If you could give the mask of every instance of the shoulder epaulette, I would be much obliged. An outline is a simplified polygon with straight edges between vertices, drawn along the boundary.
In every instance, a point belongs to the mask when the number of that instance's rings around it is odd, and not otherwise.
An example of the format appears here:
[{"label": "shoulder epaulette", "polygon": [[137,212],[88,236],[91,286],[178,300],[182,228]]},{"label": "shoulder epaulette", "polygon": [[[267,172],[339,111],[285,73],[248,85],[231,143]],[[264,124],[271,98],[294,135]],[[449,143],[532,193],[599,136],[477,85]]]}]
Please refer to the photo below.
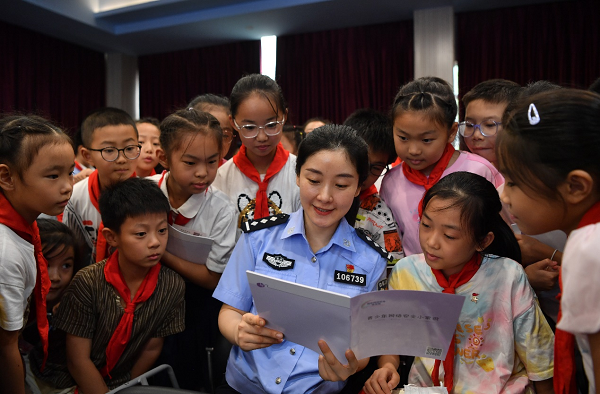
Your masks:
[{"label": "shoulder epaulette", "polygon": [[284,223],[288,222],[290,215],[283,213],[263,218],[256,220],[248,221],[242,224],[241,228],[243,232],[247,233],[271,227]]},{"label": "shoulder epaulette", "polygon": [[385,258],[389,261],[393,261],[393,256],[384,249],[381,245],[376,242],[369,236],[367,234],[362,228],[355,228],[356,232],[361,239],[371,247],[377,251],[381,256]]}]

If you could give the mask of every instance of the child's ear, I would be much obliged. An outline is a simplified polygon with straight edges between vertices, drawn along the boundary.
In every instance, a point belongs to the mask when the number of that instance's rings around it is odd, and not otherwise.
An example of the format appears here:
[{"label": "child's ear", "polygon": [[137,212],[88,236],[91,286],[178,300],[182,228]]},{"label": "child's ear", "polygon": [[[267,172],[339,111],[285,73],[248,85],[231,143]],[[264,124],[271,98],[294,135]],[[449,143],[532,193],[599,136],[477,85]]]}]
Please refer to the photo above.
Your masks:
[{"label": "child's ear", "polygon": [[594,191],[594,179],[587,171],[579,170],[573,170],[568,174],[564,183],[559,187],[559,191],[566,202],[575,205],[580,203],[589,197]]},{"label": "child's ear", "polygon": [[449,131],[448,143],[453,143],[456,137],[456,136],[458,129],[458,123],[456,122],[455,121]]},{"label": "child's ear", "polygon": [[161,148],[157,150],[157,156],[159,160],[160,165],[164,168],[167,169],[169,169],[168,162],[166,155],[163,149]]},{"label": "child's ear", "polygon": [[299,177],[297,174],[296,179],[296,183],[299,188],[300,185]]},{"label": "child's ear", "polygon": [[495,237],[493,232],[490,231],[486,236],[479,246],[475,249],[479,252],[481,252],[487,248],[493,241]]},{"label": "child's ear", "polygon": [[12,173],[9,167],[5,164],[0,164],[0,188],[7,191],[14,190],[14,178]]},{"label": "child's ear", "polygon": [[108,244],[112,247],[117,247],[118,245],[118,234],[112,230],[106,227],[102,229],[102,233],[104,236]]},{"label": "child's ear", "polygon": [[83,155],[83,150],[85,149],[83,145],[79,145],[76,150],[76,155],[80,155],[85,158],[84,153]]},{"label": "child's ear", "polygon": [[237,131],[239,134],[239,132],[234,122],[232,115],[230,113],[229,118],[229,120],[230,124],[234,131]]},{"label": "child's ear", "polygon": [[355,198],[359,196],[362,190],[362,189],[361,185],[358,185],[354,196]]},{"label": "child's ear", "polygon": [[92,156],[90,151],[86,148],[82,146],[81,146],[77,149],[79,149],[79,152],[84,159],[90,164],[94,167],[96,167]]}]

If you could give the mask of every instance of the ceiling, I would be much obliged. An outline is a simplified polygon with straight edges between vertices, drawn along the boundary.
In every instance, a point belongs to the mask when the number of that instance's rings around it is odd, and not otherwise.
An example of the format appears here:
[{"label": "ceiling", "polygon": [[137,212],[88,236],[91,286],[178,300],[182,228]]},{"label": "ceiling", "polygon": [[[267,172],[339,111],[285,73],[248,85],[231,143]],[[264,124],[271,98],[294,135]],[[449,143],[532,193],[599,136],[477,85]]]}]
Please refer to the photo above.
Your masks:
[{"label": "ceiling", "polygon": [[[159,53],[246,40],[255,40],[266,35],[283,35],[412,19],[413,10],[447,6],[452,6],[456,12],[498,8],[548,2],[552,0],[156,0],[148,2],[144,0],[0,0],[0,20],[103,52],[117,52],[133,55]],[[141,3],[122,7],[127,2]]]}]

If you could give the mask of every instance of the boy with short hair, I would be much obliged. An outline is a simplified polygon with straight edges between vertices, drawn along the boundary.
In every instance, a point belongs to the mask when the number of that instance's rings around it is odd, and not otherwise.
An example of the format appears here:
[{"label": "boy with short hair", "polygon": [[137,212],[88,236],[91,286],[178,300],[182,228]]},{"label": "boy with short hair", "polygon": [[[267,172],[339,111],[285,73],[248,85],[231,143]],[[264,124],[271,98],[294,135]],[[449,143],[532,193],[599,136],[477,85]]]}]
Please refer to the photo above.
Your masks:
[{"label": "boy with short hair", "polygon": [[86,161],[96,168],[87,178],[79,182],[74,186],[72,196],[65,210],[62,221],[70,227],[83,245],[87,245],[91,263],[100,261],[109,256],[109,250],[101,231],[101,219],[98,201],[101,192],[106,188],[124,180],[134,176],[138,158],[141,152],[136,125],[134,121],[125,111],[115,108],[102,108],[92,113],[83,121],[81,129],[81,137],[83,145],[81,152]]},{"label": "boy with short hair", "polygon": [[492,79],[480,83],[464,95],[462,100],[465,107],[465,120],[459,124],[459,133],[460,149],[476,154],[486,159],[496,167],[497,161],[495,150],[495,143],[498,131],[502,126],[502,117],[508,105],[514,101],[519,95],[521,88],[517,83],[502,79]]},{"label": "boy with short hair", "polygon": [[106,241],[117,250],[107,259],[80,270],[66,290],[54,319],[55,327],[66,332],[66,361],[68,369],[56,370],[49,382],[58,388],[67,388],[76,384],[84,394],[104,393],[140,375],[150,369],[160,354],[165,337],[184,330],[184,281],[177,273],[160,264],[168,239],[168,214],[170,209],[168,200],[153,181],[133,177],[108,188],[102,194],[99,202]]},{"label": "boy with short hair", "polygon": [[359,136],[363,138],[368,146],[369,166],[370,174],[361,186],[360,203],[354,227],[363,229],[372,239],[388,251],[393,257],[393,261],[388,261],[388,272],[398,260],[404,257],[402,246],[395,220],[391,211],[379,195],[375,183],[387,170],[387,166],[394,162],[396,155],[393,138],[392,122],[388,117],[377,111],[370,109],[359,109],[353,113],[345,120],[344,125],[349,126],[356,130]]}]

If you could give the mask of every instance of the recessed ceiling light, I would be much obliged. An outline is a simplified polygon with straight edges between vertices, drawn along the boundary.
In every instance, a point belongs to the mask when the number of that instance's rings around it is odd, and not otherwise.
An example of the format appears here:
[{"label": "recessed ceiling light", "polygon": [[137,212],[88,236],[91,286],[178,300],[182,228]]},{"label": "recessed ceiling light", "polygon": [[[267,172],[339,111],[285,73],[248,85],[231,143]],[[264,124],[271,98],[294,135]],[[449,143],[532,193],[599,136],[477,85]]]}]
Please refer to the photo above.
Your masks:
[{"label": "recessed ceiling light", "polygon": [[98,7],[96,13],[109,11],[118,9],[125,8],[136,5],[150,3],[160,1],[158,0],[98,0]]}]

